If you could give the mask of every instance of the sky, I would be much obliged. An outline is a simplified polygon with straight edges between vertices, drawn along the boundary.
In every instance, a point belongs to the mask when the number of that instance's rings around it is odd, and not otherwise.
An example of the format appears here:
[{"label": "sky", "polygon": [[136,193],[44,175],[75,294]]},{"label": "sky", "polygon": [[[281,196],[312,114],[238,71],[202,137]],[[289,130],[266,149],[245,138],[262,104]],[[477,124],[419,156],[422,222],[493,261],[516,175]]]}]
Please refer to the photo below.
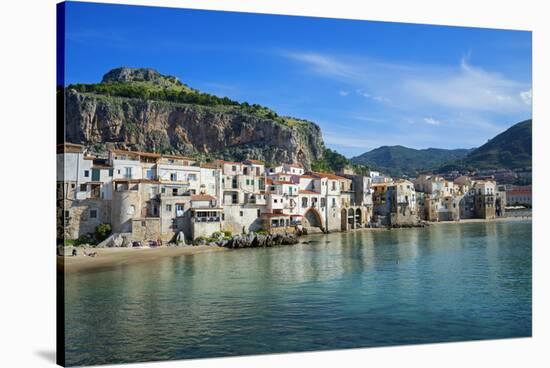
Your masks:
[{"label": "sky", "polygon": [[532,117],[532,32],[304,17],[72,2],[66,6],[65,45],[65,83],[97,83],[108,70],[121,66],[153,68],[164,74],[176,76],[190,87],[243,102],[256,103],[272,108],[280,115],[297,117],[313,121],[321,127],[326,145],[350,158],[383,145],[401,145],[414,148],[475,148],[514,124]]}]

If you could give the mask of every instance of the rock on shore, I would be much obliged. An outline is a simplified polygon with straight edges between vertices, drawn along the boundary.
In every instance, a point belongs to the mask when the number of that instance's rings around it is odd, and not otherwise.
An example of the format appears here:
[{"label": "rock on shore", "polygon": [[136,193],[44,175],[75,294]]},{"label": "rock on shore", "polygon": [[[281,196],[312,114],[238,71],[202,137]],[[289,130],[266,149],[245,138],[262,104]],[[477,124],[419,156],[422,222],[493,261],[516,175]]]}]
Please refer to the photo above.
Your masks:
[{"label": "rock on shore", "polygon": [[234,249],[239,248],[247,248],[270,247],[284,245],[293,245],[298,243],[298,240],[296,236],[292,234],[283,233],[281,234],[259,234],[237,235],[228,240],[223,240],[218,242],[217,245],[223,247]]}]

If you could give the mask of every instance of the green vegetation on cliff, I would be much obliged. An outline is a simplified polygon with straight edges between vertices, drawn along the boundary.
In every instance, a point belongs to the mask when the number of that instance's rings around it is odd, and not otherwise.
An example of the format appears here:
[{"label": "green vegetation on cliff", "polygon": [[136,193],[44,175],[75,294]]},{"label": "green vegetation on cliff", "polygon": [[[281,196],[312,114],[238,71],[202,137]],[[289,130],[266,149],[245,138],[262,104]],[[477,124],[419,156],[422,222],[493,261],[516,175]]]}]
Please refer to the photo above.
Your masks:
[{"label": "green vegetation on cliff", "polygon": [[106,73],[101,82],[96,84],[75,84],[67,86],[65,95],[66,127],[65,132],[67,141],[86,145],[96,152],[103,152],[109,148],[117,148],[187,155],[205,159],[219,158],[229,160],[259,159],[268,163],[299,162],[309,168],[313,161],[322,159],[324,148],[320,128],[312,122],[296,118],[279,116],[275,111],[257,104],[241,103],[225,97],[219,97],[197,91],[178,81],[175,77],[162,75],[153,69],[137,68],[117,68]]},{"label": "green vegetation on cliff", "polygon": [[360,164],[356,164],[351,161],[347,158],[339,153],[331,149],[325,148],[323,152],[323,158],[312,163],[311,170],[319,172],[324,172],[337,173],[341,171],[345,168],[353,168],[354,173],[366,175],[369,170],[367,166]]}]

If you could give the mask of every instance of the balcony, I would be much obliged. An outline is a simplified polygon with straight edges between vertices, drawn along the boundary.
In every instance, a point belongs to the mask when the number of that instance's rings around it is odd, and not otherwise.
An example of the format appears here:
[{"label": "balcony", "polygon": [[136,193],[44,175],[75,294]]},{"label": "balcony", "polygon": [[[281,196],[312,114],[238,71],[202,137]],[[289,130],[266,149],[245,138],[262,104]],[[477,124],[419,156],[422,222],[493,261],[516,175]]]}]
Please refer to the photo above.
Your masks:
[{"label": "balcony", "polygon": [[190,220],[195,223],[203,223],[220,222],[221,219],[220,216],[213,216],[209,217],[194,217]]}]

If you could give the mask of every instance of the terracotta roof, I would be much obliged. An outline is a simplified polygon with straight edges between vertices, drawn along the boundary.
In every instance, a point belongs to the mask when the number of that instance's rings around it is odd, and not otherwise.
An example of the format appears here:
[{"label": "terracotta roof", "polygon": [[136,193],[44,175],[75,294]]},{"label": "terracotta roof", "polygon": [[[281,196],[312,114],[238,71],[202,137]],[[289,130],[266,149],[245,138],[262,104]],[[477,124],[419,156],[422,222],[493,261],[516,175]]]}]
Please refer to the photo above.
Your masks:
[{"label": "terracotta roof", "polygon": [[290,181],[285,181],[275,180],[274,179],[273,184],[285,184],[296,185],[296,184]]},{"label": "terracotta roof", "polygon": [[188,157],[176,155],[167,155],[165,154],[160,156],[163,158],[176,159],[177,159],[189,161],[196,161],[193,159]]},{"label": "terracotta roof", "polygon": [[264,162],[257,160],[248,159],[243,162],[249,162],[253,164],[260,165],[264,165]]},{"label": "terracotta roof", "polygon": [[192,195],[191,198],[192,201],[209,201],[216,200],[216,198],[210,195]]},{"label": "terracotta roof", "polygon": [[217,164],[211,162],[209,163],[201,163],[200,166],[202,168],[206,168],[215,169],[219,167]]},{"label": "terracotta roof", "polygon": [[299,190],[299,194],[309,194],[320,195],[320,193],[314,192],[315,191],[305,190]]},{"label": "terracotta roof", "polygon": [[274,181],[272,180],[274,179],[266,178],[266,184],[270,185],[273,184]]},{"label": "terracotta roof", "polygon": [[314,179],[315,177],[311,175],[307,174],[302,175],[298,176],[299,178]]},{"label": "terracotta roof", "polygon": [[349,179],[338,176],[334,174],[329,173],[315,172],[311,172],[311,175],[314,177],[325,178],[333,180],[349,180]]},{"label": "terracotta roof", "polygon": [[138,151],[133,151],[117,149],[112,149],[110,151],[116,154],[124,154],[136,156],[151,157],[157,158],[161,157],[161,154]]}]

